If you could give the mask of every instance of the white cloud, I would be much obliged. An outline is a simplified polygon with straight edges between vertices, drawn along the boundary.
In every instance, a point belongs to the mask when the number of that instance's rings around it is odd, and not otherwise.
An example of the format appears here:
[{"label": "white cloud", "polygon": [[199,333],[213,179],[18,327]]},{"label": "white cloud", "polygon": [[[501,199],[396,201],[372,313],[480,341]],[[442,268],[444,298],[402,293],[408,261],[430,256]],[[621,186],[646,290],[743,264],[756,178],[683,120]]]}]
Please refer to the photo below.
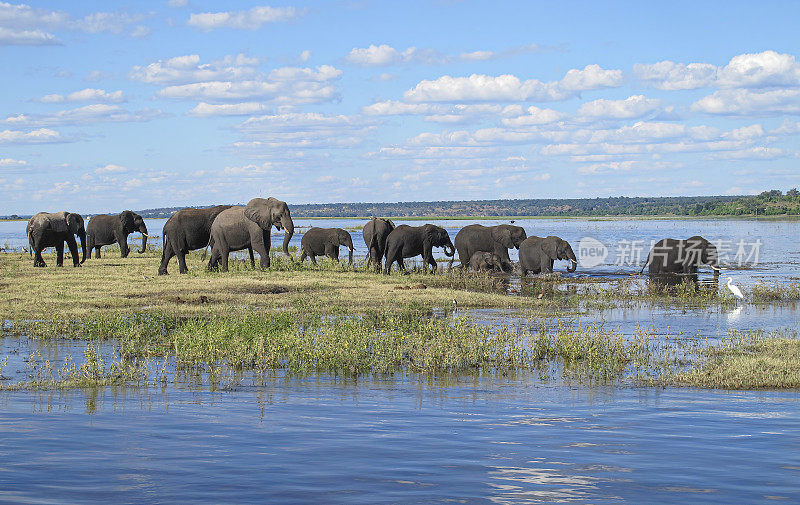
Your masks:
[{"label": "white cloud", "polygon": [[142,122],[163,116],[162,111],[155,109],[144,109],[133,112],[123,109],[116,105],[98,104],[94,104],[72,109],[64,110],[51,114],[20,114],[9,116],[5,120],[0,120],[0,124],[19,127],[30,127],[76,125],[85,125],[109,122]]},{"label": "white cloud", "polygon": [[126,167],[114,164],[107,164],[107,165],[97,168],[94,172],[98,174],[109,173],[121,173],[129,171]]},{"label": "white cloud", "polygon": [[27,132],[16,130],[8,130],[0,131],[0,143],[11,144],[31,144],[52,143],[69,142],[59,132],[43,128]]},{"label": "white cloud", "polygon": [[165,87],[157,93],[163,98],[200,100],[209,102],[252,101],[257,100],[288,104],[317,103],[336,99],[339,95],[331,82],[341,76],[341,71],[332,67],[324,65],[316,69],[287,67],[273,70],[265,79],[237,81],[211,81]]},{"label": "white cloud", "polygon": [[550,109],[542,109],[531,105],[527,110],[527,114],[509,118],[504,118],[501,124],[513,128],[547,124],[557,122],[564,118],[566,114]]},{"label": "white cloud", "polygon": [[167,0],[167,5],[174,8],[183,7],[188,5],[188,0]]},{"label": "white cloud", "polygon": [[246,11],[195,13],[191,14],[187,24],[206,31],[221,28],[227,28],[247,30],[256,30],[265,24],[291,20],[301,17],[305,14],[305,10],[292,7],[280,7],[258,6]]},{"label": "white cloud", "polygon": [[662,107],[660,100],[647,98],[642,95],[634,95],[622,100],[612,100],[600,99],[584,103],[577,112],[578,116],[589,119],[637,119],[654,113]]},{"label": "white cloud", "polygon": [[704,97],[692,104],[691,109],[693,111],[716,115],[745,116],[771,116],[787,114],[800,114],[800,88],[796,89],[776,89],[765,91],[758,91],[746,89],[719,90],[710,95]]},{"label": "white cloud", "polygon": [[144,37],[150,34],[152,30],[148,27],[144,25],[138,25],[131,31],[130,35],[133,37]]},{"label": "white cloud", "polygon": [[432,64],[445,62],[448,58],[434,50],[430,49],[422,49],[414,47],[410,47],[402,51],[400,51],[388,45],[384,44],[377,46],[373,44],[366,48],[353,48],[345,58],[346,62],[356,65],[368,67],[373,66],[383,66],[414,63],[421,63]]},{"label": "white cloud", "polygon": [[301,62],[305,62],[312,58],[312,52],[309,50],[303,50],[300,54],[299,58]]},{"label": "white cloud", "polygon": [[210,104],[205,102],[201,102],[188,112],[190,115],[202,117],[217,116],[230,116],[245,115],[262,114],[269,111],[269,106],[259,102],[245,102],[229,104]]},{"label": "white cloud", "polygon": [[479,51],[467,52],[460,54],[461,59],[471,61],[484,61],[492,59],[496,57],[496,53],[490,51],[484,50]]},{"label": "white cloud", "polygon": [[432,81],[427,80],[419,82],[414,88],[404,92],[404,100],[411,102],[453,102],[476,101],[559,101],[574,97],[582,91],[621,86],[623,73],[619,70],[606,70],[596,65],[588,65],[582,70],[570,69],[561,81],[543,82],[533,79],[523,81],[511,74],[496,76],[474,74],[468,77],[458,77],[444,76]]},{"label": "white cloud", "polygon": [[57,103],[70,102],[91,101],[107,103],[116,103],[126,101],[122,91],[107,92],[101,89],[88,88],[82,90],[73,92],[66,95],[56,94],[46,95],[36,100],[43,103]]},{"label": "white cloud", "polygon": [[241,54],[213,61],[209,63],[201,64],[199,55],[192,54],[172,58],[167,60],[159,60],[146,66],[134,66],[130,73],[131,79],[153,84],[178,84],[203,81],[212,81],[219,80],[234,81],[252,78],[258,74],[256,67],[259,63],[258,59]]},{"label": "white cloud", "polygon": [[0,26],[0,45],[17,45],[32,46],[59,45],[60,41],[53,34],[40,30],[32,30],[18,29]]},{"label": "white cloud", "polygon": [[10,158],[0,158],[0,167],[6,167],[23,166],[28,164],[27,161],[22,160],[18,160]]},{"label": "white cloud", "polygon": [[707,63],[693,63],[687,64],[664,61],[653,64],[634,64],[634,72],[644,83],[659,89],[668,90],[694,89],[713,86],[724,88],[749,88],[794,87],[800,86],[800,66],[793,55],[778,53],[770,50],[752,54],[743,54],[735,56],[723,68]]},{"label": "white cloud", "polygon": [[725,152],[713,153],[708,156],[709,159],[740,160],[770,160],[788,157],[798,157],[798,153],[789,151],[779,148],[763,146],[754,146],[754,147],[738,150]]}]

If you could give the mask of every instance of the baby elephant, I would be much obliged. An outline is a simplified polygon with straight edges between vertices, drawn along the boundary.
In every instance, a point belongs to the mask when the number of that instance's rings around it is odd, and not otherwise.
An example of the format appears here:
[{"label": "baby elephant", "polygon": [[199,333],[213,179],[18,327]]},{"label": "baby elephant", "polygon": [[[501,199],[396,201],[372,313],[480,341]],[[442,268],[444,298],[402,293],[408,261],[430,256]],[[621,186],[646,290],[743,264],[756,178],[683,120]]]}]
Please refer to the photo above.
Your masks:
[{"label": "baby elephant", "polygon": [[353,252],[354,248],[350,233],[340,228],[325,228],[313,227],[304,234],[301,240],[301,252],[300,261],[302,262],[308,256],[313,264],[316,264],[316,256],[320,256],[325,255],[335,261],[339,261],[339,246],[342,245],[347,247],[349,251],[349,264],[353,263]]},{"label": "baby elephant", "polygon": [[490,252],[478,251],[471,256],[469,263],[470,269],[480,272],[497,272],[503,270],[503,260],[496,254]]}]

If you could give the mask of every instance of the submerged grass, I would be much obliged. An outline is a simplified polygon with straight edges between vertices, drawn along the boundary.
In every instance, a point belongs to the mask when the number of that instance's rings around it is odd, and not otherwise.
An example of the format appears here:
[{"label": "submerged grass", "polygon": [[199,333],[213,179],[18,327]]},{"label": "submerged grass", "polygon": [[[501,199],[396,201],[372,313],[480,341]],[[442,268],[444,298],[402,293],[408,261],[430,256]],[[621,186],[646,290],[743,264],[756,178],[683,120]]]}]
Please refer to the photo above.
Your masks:
[{"label": "submerged grass", "polygon": [[796,330],[785,332],[766,333],[757,331],[753,332],[734,332],[721,344],[705,348],[700,355],[706,361],[690,370],[679,374],[674,378],[677,384],[686,385],[703,388],[730,389],[800,389],[800,341]]}]

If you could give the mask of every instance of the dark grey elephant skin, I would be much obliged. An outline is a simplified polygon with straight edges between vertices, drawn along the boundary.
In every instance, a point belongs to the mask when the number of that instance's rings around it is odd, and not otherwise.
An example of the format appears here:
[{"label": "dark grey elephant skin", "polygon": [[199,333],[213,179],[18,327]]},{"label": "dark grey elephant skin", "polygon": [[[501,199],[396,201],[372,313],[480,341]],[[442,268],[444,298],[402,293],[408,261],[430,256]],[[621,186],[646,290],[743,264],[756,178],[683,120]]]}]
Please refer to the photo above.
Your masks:
[{"label": "dark grey elephant skin", "polygon": [[300,261],[303,262],[306,257],[310,257],[312,263],[316,265],[316,256],[326,256],[335,261],[339,262],[339,246],[346,246],[349,251],[349,264],[353,263],[353,244],[351,234],[342,228],[326,228],[312,227],[303,236],[301,240],[301,250]]},{"label": "dark grey elephant skin", "polygon": [[385,252],[386,240],[388,236],[395,228],[394,223],[390,220],[374,217],[372,217],[368,223],[363,228],[362,233],[364,240],[369,252],[367,258],[367,269],[372,263],[379,272],[381,267]]},{"label": "dark grey elephant skin", "polygon": [[89,258],[91,258],[92,250],[96,249],[96,259],[101,257],[100,251],[101,247],[115,243],[119,244],[122,258],[126,258],[130,251],[127,241],[128,235],[137,231],[142,234],[142,245],[138,253],[142,253],[146,250],[148,231],[143,219],[139,214],[126,210],[117,215],[99,214],[91,217],[86,227],[87,241],[87,248],[89,252]]},{"label": "dark grey elephant skin", "polygon": [[413,227],[406,225],[401,225],[395,228],[389,235],[386,242],[386,256],[384,274],[390,274],[392,263],[397,262],[401,271],[405,272],[405,266],[402,259],[422,255],[423,261],[423,273],[427,272],[428,264],[432,267],[435,274],[438,265],[433,257],[432,247],[443,247],[446,255],[452,257],[456,251],[446,230],[438,226],[427,224],[419,227]]},{"label": "dark grey elephant skin", "polygon": [[[39,213],[33,216],[29,221],[26,228],[26,232],[31,249],[31,253],[34,257],[34,267],[46,267],[41,252],[48,247],[55,247],[57,254],[57,266],[63,266],[64,246],[65,241],[69,248],[74,267],[78,267],[85,261],[87,247],[84,220],[80,214],[63,211],[55,213]],[[79,262],[79,255],[75,235],[81,239],[82,257]]]},{"label": "dark grey elephant skin", "polygon": [[680,274],[685,275],[696,275],[699,266],[708,265],[715,271],[715,276],[719,275],[718,256],[717,249],[711,242],[700,236],[694,236],[687,239],[678,239],[666,238],[659,241],[655,244],[648,255],[647,261],[640,272],[644,270],[645,266],[649,265],[649,275],[665,274],[670,275]]},{"label": "dark grey elephant skin", "polygon": [[167,267],[172,257],[177,255],[179,266],[179,272],[183,274],[187,273],[186,256],[190,251],[205,248],[209,242],[212,223],[221,212],[233,206],[227,205],[219,205],[212,207],[200,209],[188,208],[180,210],[173,214],[164,225],[162,235],[163,249],[162,258],[158,273],[162,275],[168,274]]},{"label": "dark grey elephant skin", "polygon": [[544,238],[532,236],[523,241],[520,247],[519,258],[520,256],[521,273],[523,276],[529,273],[553,273],[554,260],[566,260],[571,263],[566,271],[573,272],[577,269],[577,259],[569,243],[558,237],[554,236],[549,236]]},{"label": "dark grey elephant skin", "polygon": [[[503,271],[509,272],[514,269],[507,251],[512,248],[519,249],[523,241],[527,238],[525,230],[518,226],[504,224],[488,227],[478,224],[473,224],[462,228],[455,237],[455,246],[458,252],[460,263],[459,268],[463,269],[467,267],[473,254],[478,251],[492,252],[501,258]],[[450,267],[453,260],[451,258]]]},{"label": "dark grey elephant skin", "polygon": [[479,272],[499,272],[503,271],[503,260],[496,254],[491,252],[479,251],[474,253],[470,259],[469,265],[471,270]]},{"label": "dark grey elephant skin", "polygon": [[[221,271],[225,273],[228,269],[228,257],[230,252],[245,249],[252,247],[260,256],[260,266],[267,269],[270,265],[269,251],[271,246],[270,231],[273,225],[279,230],[284,230],[283,253],[289,257],[288,245],[294,232],[294,226],[287,204],[274,198],[254,198],[245,206],[237,206],[229,208],[221,212],[212,223],[210,242],[212,244],[211,255],[208,265],[209,270],[216,269],[221,263]],[[251,264],[255,263],[251,254]]]}]

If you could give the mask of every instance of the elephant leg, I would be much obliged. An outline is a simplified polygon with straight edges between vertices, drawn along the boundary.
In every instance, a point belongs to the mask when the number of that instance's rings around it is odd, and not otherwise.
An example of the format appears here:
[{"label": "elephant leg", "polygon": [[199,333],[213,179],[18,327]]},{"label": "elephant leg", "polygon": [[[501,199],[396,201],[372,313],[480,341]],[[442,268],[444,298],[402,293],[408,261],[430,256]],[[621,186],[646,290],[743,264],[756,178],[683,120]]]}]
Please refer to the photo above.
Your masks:
[{"label": "elephant leg", "polygon": [[428,259],[428,263],[432,268],[432,273],[435,274],[437,273],[437,263],[433,257],[432,253]]},{"label": "elephant leg", "polygon": [[[260,265],[261,269],[266,269],[270,267],[269,246],[269,230],[266,231],[259,229],[258,232],[251,235],[251,252],[253,248],[260,256]],[[254,260],[251,255],[251,260],[254,266]]]},{"label": "elephant leg", "polygon": [[303,248],[302,247],[300,256],[299,260],[302,264],[308,255],[305,248]]},{"label": "elephant leg", "polygon": [[127,242],[127,236],[123,234],[116,234],[116,239],[120,247],[121,253],[121,258],[127,258],[129,253],[129,248]]},{"label": "elephant leg", "polygon": [[80,257],[76,240],[74,236],[70,234],[67,238],[67,244],[69,248],[70,254],[72,257],[73,263],[73,267],[80,267]]},{"label": "elephant leg", "polygon": [[[251,268],[251,269],[255,269],[255,265],[253,248],[252,247],[248,247],[248,252],[250,260]],[[263,256],[261,256],[261,261],[263,264]]]},{"label": "elephant leg", "polygon": [[550,259],[546,255],[542,254],[540,261],[539,273],[548,273],[552,271],[550,266],[551,264]]},{"label": "elephant leg", "polygon": [[55,246],[57,254],[57,266],[62,268],[63,264],[64,250],[64,245],[63,241],[59,241]]},{"label": "elephant leg", "polygon": [[331,259],[331,260],[338,261],[338,247],[335,247],[329,244],[325,244],[325,250],[324,255]]},{"label": "elephant leg", "polygon": [[308,255],[313,265],[317,265],[316,256],[313,252],[312,252]]},{"label": "elephant leg", "polygon": [[177,255],[179,266],[179,273],[184,274],[188,273],[188,268],[186,262],[186,256],[187,252],[182,250],[178,251]]},{"label": "elephant leg", "polygon": [[219,260],[221,264],[221,269],[220,267],[221,272],[228,272],[228,267],[229,255],[230,251],[227,244],[222,244],[220,248],[219,255]]},{"label": "elephant leg", "polygon": [[[100,259],[101,257],[101,246],[95,246],[95,255],[97,259]],[[90,250],[90,255],[91,253],[91,248]]]},{"label": "elephant leg", "polygon": [[170,242],[166,242],[166,243],[162,252],[162,257],[158,272],[158,275],[167,275],[168,273],[167,268],[168,264],[171,259],[175,254],[173,250]]},{"label": "elephant leg", "polygon": [[34,267],[46,267],[46,263],[43,259],[42,254],[43,249],[37,247],[33,250],[35,251],[34,262]]}]

